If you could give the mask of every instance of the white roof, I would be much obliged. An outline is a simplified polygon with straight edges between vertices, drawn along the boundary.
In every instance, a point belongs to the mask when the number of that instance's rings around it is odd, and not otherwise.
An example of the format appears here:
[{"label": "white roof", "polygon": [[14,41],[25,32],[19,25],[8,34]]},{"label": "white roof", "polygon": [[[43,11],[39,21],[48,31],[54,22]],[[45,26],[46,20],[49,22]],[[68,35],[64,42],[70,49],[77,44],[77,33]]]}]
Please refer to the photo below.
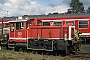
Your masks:
[{"label": "white roof", "polygon": [[24,22],[28,20],[11,20],[13,21],[9,21],[9,23],[12,22]]}]

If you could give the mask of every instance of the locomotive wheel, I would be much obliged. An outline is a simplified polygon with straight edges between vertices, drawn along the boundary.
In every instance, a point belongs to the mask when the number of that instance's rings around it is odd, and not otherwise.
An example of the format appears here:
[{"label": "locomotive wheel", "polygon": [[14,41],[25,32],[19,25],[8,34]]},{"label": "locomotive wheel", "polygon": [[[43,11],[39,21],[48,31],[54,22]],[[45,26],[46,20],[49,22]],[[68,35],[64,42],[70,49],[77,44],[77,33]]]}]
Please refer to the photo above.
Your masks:
[{"label": "locomotive wheel", "polygon": [[12,50],[14,48],[9,48],[8,45],[8,40],[6,43],[5,49],[6,47],[6,50]]},{"label": "locomotive wheel", "polygon": [[78,46],[74,45],[74,51],[77,51],[77,47]]},{"label": "locomotive wheel", "polygon": [[26,47],[20,47],[19,50],[21,52],[26,52],[27,51]]},{"label": "locomotive wheel", "polygon": [[74,47],[75,51],[80,51],[80,44],[76,44]]},{"label": "locomotive wheel", "polygon": [[21,52],[26,52],[27,51],[26,47],[15,46],[14,51]]},{"label": "locomotive wheel", "polygon": [[65,55],[69,55],[71,52],[71,48],[68,46],[66,46],[65,53]]},{"label": "locomotive wheel", "polygon": [[9,48],[8,45],[8,41],[6,44],[6,50],[10,49]]},{"label": "locomotive wheel", "polygon": [[14,50],[15,51],[19,52],[19,48],[20,49],[17,45],[16,47],[15,45]]}]

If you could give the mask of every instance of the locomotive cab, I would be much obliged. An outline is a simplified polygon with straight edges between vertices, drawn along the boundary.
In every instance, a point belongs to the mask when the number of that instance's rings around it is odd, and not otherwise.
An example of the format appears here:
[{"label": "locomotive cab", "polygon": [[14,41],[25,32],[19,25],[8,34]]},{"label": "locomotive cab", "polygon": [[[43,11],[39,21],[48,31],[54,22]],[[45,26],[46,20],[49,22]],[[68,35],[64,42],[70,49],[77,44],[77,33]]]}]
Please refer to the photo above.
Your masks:
[{"label": "locomotive cab", "polygon": [[[26,49],[27,37],[26,39],[27,35],[27,30],[25,30],[29,27],[27,26],[31,24],[28,24],[27,20],[16,20],[14,21],[9,21],[10,27],[10,31],[9,36],[10,34],[9,39],[8,47],[10,48],[14,48],[16,51],[17,46],[19,48],[20,47],[25,47]],[[20,49],[18,49],[18,50],[19,50]]]}]

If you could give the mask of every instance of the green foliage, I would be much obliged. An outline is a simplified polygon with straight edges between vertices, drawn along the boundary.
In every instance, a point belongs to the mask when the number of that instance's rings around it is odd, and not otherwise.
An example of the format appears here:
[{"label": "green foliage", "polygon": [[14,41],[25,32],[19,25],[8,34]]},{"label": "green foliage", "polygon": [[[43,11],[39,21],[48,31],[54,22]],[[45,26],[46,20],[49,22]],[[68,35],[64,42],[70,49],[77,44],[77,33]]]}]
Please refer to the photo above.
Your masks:
[{"label": "green foliage", "polygon": [[52,13],[47,14],[50,15],[52,15]]},{"label": "green foliage", "polygon": [[90,13],[90,5],[87,10],[87,13]]},{"label": "green foliage", "polygon": [[53,14],[58,14],[58,12],[54,12]]},{"label": "green foliage", "polygon": [[57,12],[53,12],[55,13],[49,13],[48,15],[56,14],[60,14]]},{"label": "green foliage", "polygon": [[70,10],[69,8],[67,13],[81,13],[85,12],[84,8],[83,3],[78,0],[70,0],[72,1],[68,4],[70,4]]}]

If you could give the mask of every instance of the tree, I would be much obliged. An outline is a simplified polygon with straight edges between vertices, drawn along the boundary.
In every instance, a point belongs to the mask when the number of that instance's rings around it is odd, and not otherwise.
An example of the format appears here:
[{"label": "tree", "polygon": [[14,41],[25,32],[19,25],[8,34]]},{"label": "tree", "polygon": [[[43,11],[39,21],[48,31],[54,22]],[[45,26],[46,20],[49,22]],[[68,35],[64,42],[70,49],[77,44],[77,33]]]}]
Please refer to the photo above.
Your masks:
[{"label": "tree", "polygon": [[88,12],[86,13],[90,13],[90,5],[86,11]]},{"label": "tree", "polygon": [[48,13],[48,15],[52,15],[52,13]]},{"label": "tree", "polygon": [[54,12],[53,14],[60,14],[58,12]]},{"label": "tree", "polygon": [[70,6],[70,10],[69,8],[67,13],[83,13],[85,11],[84,8],[83,3],[78,0],[71,0],[70,4],[69,2]]}]

